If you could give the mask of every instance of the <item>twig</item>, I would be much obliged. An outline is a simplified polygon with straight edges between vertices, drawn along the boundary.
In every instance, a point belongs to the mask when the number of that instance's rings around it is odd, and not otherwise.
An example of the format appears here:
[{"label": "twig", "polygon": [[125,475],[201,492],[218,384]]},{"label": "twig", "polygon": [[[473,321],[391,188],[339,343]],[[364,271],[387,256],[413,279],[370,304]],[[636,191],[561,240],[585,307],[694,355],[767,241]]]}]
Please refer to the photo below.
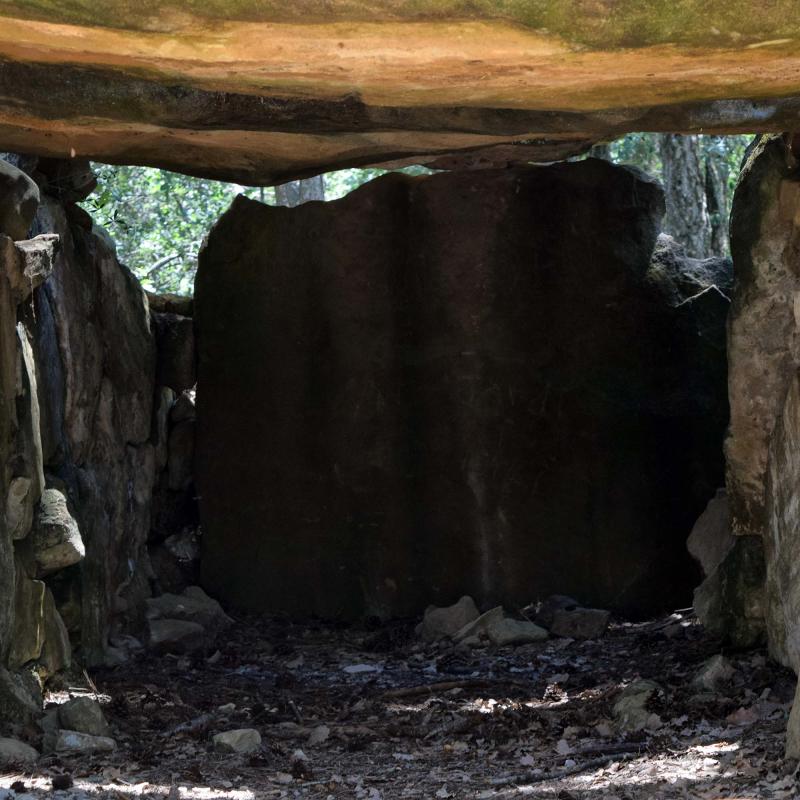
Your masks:
[{"label": "twig", "polygon": [[96,698],[99,694],[98,690],[96,686],[88,674],[87,670],[83,668],[83,675],[92,691],[95,694]]},{"label": "twig", "polygon": [[287,704],[292,711],[297,723],[302,726],[304,725],[303,719],[293,699],[289,699]]},{"label": "twig", "polygon": [[[546,774],[530,771],[510,777],[490,780],[490,786],[499,788],[507,786],[522,784],[528,785],[558,780],[585,771],[604,767],[616,761],[627,761],[639,755],[639,751],[625,754],[608,756],[592,759],[583,763],[554,772]],[[502,794],[496,797],[501,798]]]},{"label": "twig", "polygon": [[447,691],[457,688],[489,688],[492,684],[490,681],[477,679],[446,681],[421,685],[410,687],[404,687],[385,691],[381,696],[382,699],[397,699]]}]

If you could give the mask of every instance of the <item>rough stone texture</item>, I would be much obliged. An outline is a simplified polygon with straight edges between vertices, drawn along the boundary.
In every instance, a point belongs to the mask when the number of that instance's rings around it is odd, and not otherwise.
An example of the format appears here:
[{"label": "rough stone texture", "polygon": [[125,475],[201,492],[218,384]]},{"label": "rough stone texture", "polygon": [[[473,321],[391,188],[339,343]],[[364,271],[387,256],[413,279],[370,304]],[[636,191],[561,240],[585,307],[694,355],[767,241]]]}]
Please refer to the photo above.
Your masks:
[{"label": "rough stone texture", "polygon": [[54,750],[59,753],[89,754],[103,752],[110,752],[116,749],[116,742],[109,737],[97,736],[70,730],[59,730],[55,742]]},{"label": "rough stone texture", "polygon": [[43,576],[77,563],[85,557],[85,549],[77,522],[68,509],[67,499],[59,489],[49,488],[43,492],[36,513],[33,529],[31,533],[32,545],[39,576]]},{"label": "rough stone texture", "polygon": [[730,509],[727,495],[724,489],[720,489],[710,501],[704,511],[697,520],[687,541],[687,548],[690,554],[699,562],[705,576],[711,575],[722,561],[734,543],[731,527]]},{"label": "rough stone texture", "polygon": [[553,616],[553,621],[549,629],[551,633],[557,636],[578,639],[593,639],[602,637],[607,630],[610,618],[610,612],[605,610],[579,607],[577,608],[556,610]]},{"label": "rough stone texture", "polygon": [[6,102],[0,114],[0,147],[70,159],[57,174],[75,198],[86,190],[85,159],[147,164],[243,182],[282,182],[332,169],[401,159],[473,166],[555,160],[629,131],[653,130],[720,132],[791,129],[796,120],[800,85],[796,40],[800,32],[791,4],[746,0],[643,3],[639,0],[552,0],[495,3],[427,0],[412,3],[340,0],[266,3],[261,0],[179,0],[133,4],[126,0],[88,3],[83,0],[7,0],[0,34],[1,84]]},{"label": "rough stone texture", "polygon": [[195,622],[172,619],[158,619],[148,621],[148,647],[158,653],[171,653],[178,654],[191,652],[200,648],[208,643],[208,637],[203,626]]},{"label": "rough stone texture", "polygon": [[731,400],[730,430],[726,441],[727,483],[734,533],[762,535],[767,528],[765,487],[769,442],[791,382],[800,365],[800,357],[796,298],[800,292],[800,275],[796,268],[796,255],[792,243],[797,240],[800,204],[800,184],[793,178],[794,160],[782,137],[763,137],[751,150],[738,182],[732,206],[731,225],[731,247],[735,266],[736,284],[729,321],[729,393]]},{"label": "rough stone texture", "polygon": [[766,568],[765,611],[770,653],[779,662],[800,672],[800,377],[794,375],[781,414],[774,431],[770,447],[767,481],[767,527],[764,538]]},{"label": "rough stone texture", "polygon": [[39,756],[38,750],[16,739],[4,738],[0,738],[0,764],[4,765],[13,764],[18,764],[29,765],[35,763]]},{"label": "rough stone texture", "polygon": [[35,182],[22,171],[5,161],[0,160],[0,233],[4,234],[15,240],[21,240],[26,239],[39,203],[39,189]]},{"label": "rough stone texture", "polygon": [[[155,472],[154,448],[150,441],[155,368],[155,347],[146,297],[135,278],[120,265],[102,237],[94,233],[91,227],[72,223],[63,206],[50,196],[43,201],[35,223],[39,230],[59,233],[61,244],[53,273],[36,296],[34,320],[26,320],[33,332],[42,421],[42,444],[46,469],[62,482],[64,493],[69,498],[87,552],[79,573],[81,610],[78,630],[71,629],[79,640],[83,664],[101,663],[108,638],[149,592],[146,545]],[[57,598],[73,593],[60,585]]]},{"label": "rough stone texture", "polygon": [[179,620],[198,624],[202,627],[208,636],[213,636],[232,624],[232,620],[227,616],[218,602],[207,596],[201,588],[196,586],[186,588],[182,595],[164,594],[160,596],[146,600],[147,609],[146,613],[149,620],[158,620],[162,619]]},{"label": "rough stone texture", "polygon": [[492,644],[503,646],[539,642],[548,638],[548,631],[531,622],[524,620],[517,620],[506,617],[497,620],[486,629],[487,637]]},{"label": "rough stone texture", "polygon": [[255,752],[261,747],[261,737],[258,731],[254,729],[238,729],[230,731],[219,733],[213,736],[213,740],[214,747],[217,751],[225,753],[238,753],[243,754]]},{"label": "rough stone texture", "polygon": [[31,724],[41,715],[42,708],[41,687],[35,677],[29,672],[12,672],[0,666],[0,720],[6,721],[19,726]]},{"label": "rough stone texture", "polygon": [[709,691],[713,691],[733,677],[735,670],[729,660],[719,653],[706,660],[692,679],[692,686]]},{"label": "rough stone texture", "polygon": [[37,580],[31,580],[26,574],[21,562],[17,560],[15,587],[15,594],[13,598],[14,624],[12,631],[10,651],[8,657],[8,664],[13,670],[29,662],[36,661],[40,656],[44,642],[45,622],[45,584]]},{"label": "rough stone texture", "polygon": [[58,610],[51,590],[46,587],[44,602],[44,639],[39,663],[49,677],[62,670],[70,668],[72,661],[72,650],[68,631]]},{"label": "rough stone texture", "polygon": [[639,679],[628,685],[623,691],[613,707],[613,714],[619,728],[623,731],[632,733],[640,731],[651,726],[653,714],[650,710],[648,705],[653,697],[664,691],[657,683],[649,680]]},{"label": "rough stone texture", "polygon": [[762,644],[765,638],[765,567],[763,538],[759,536],[737,536],[731,548],[721,563],[702,583],[694,592],[694,607],[698,618],[710,634],[721,638],[735,647],[746,648]]},{"label": "rough stone texture", "polygon": [[156,381],[159,386],[169,387],[178,394],[193,387],[196,383],[195,366],[195,352],[193,322],[191,318],[172,313],[164,313],[152,312],[152,317],[155,330],[158,353]]},{"label": "rough stone texture", "polygon": [[425,641],[431,642],[444,638],[453,636],[466,625],[479,617],[479,611],[473,599],[468,596],[463,596],[455,604],[445,607],[428,607],[425,611],[422,622],[418,627],[416,633]]},{"label": "rough stone texture", "polygon": [[58,707],[58,720],[61,728],[72,731],[76,731],[87,734],[106,737],[110,736],[111,731],[99,703],[91,697],[77,697]]},{"label": "rough stone texture", "polygon": [[685,295],[662,261],[650,265],[663,205],[660,188],[637,172],[594,159],[549,167],[437,175],[422,179],[390,174],[335,202],[282,210],[239,198],[212,231],[200,258],[194,305],[199,359],[197,481],[203,531],[203,580],[222,600],[240,607],[326,616],[413,615],[467,592],[482,606],[499,601],[517,608],[557,590],[579,594],[586,604],[634,614],[652,610],[695,585],[695,572],[683,544],[699,512],[723,478],[720,446],[726,421],[724,321],[728,302],[719,290],[694,284]]}]

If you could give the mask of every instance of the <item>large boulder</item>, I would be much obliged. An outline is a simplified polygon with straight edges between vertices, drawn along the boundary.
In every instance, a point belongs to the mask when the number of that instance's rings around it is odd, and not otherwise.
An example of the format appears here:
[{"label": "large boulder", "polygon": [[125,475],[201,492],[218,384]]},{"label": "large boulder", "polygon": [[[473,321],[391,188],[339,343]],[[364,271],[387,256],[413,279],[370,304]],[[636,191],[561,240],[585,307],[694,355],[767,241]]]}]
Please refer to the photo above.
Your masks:
[{"label": "large boulder", "polygon": [[545,167],[380,178],[335,203],[274,209],[240,197],[212,230],[200,257],[195,300],[198,364],[196,480],[201,509],[204,583],[230,605],[335,617],[414,615],[468,592],[481,605],[499,601],[516,608],[558,591],[580,595],[585,604],[636,615],[662,608],[665,598],[689,597],[697,574],[683,545],[694,521],[723,477],[721,443],[726,423],[725,333],[727,262],[694,270],[691,280],[676,277],[685,257],[680,252],[652,261],[664,200],[659,185],[633,170],[591,159]]},{"label": "large boulder", "polygon": [[26,239],[40,200],[40,195],[38,187],[35,182],[22,171],[4,160],[0,160],[0,232],[15,240],[21,240]]},{"label": "large boulder", "polygon": [[781,136],[764,136],[752,147],[740,175],[732,204],[731,221],[731,248],[735,265],[736,285],[731,308],[729,331],[729,363],[730,427],[725,446],[727,461],[727,484],[734,533],[761,536],[767,528],[766,501],[766,477],[770,440],[792,380],[800,367],[800,355],[794,343],[798,333],[798,320],[794,299],[800,291],[800,275],[797,270],[794,249],[787,244],[796,240],[800,190],[794,157]]}]

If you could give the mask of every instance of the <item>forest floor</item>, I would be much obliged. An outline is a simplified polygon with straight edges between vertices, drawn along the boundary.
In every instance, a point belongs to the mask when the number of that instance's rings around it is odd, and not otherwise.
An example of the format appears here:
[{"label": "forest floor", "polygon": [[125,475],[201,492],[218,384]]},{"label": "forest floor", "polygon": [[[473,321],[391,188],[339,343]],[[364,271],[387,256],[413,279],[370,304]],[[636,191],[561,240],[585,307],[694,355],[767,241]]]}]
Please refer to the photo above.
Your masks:
[{"label": "forest floor", "polygon": [[[0,796],[43,796],[54,798],[205,798],[243,800],[266,798],[353,798],[363,800],[398,798],[555,798],[559,800],[639,800],[643,798],[796,798],[795,764],[783,761],[783,738],[796,678],[758,652],[726,654],[736,672],[715,692],[700,691],[690,683],[704,661],[721,650],[693,620],[676,616],[642,624],[613,623],[605,637],[592,642],[557,639],[517,647],[466,649],[418,643],[411,624],[358,629],[312,624],[301,626],[274,620],[241,620],[208,652],[187,657],[146,657],[118,668],[91,673],[91,689],[101,701],[119,747],[114,753],[85,757],[44,756],[33,772],[0,774]],[[651,730],[624,735],[617,732],[612,708],[623,686],[639,677],[655,680],[663,690],[650,700]],[[256,728],[262,736],[261,750],[246,756],[218,754],[211,745],[212,734],[239,728]],[[71,789],[53,792],[51,778],[60,772],[72,776]],[[91,690],[72,686],[72,694]]]}]

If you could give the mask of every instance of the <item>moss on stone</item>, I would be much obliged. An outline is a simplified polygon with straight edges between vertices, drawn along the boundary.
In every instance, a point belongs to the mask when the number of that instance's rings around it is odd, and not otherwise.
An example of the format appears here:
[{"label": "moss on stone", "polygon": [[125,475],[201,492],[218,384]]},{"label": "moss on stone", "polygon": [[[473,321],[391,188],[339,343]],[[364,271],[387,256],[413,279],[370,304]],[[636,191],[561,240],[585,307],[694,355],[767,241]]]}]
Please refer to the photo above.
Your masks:
[{"label": "moss on stone", "polygon": [[290,3],[280,0],[151,0],[8,0],[0,3],[0,14],[44,21],[145,30],[166,30],[184,15],[210,21],[227,20],[262,22],[322,22],[333,21],[374,22],[403,20],[452,19],[505,20],[528,28],[545,29],[570,43],[600,49],[647,46],[672,42],[695,46],[731,46],[800,36],[800,24],[795,0],[605,0],[294,0]]}]

